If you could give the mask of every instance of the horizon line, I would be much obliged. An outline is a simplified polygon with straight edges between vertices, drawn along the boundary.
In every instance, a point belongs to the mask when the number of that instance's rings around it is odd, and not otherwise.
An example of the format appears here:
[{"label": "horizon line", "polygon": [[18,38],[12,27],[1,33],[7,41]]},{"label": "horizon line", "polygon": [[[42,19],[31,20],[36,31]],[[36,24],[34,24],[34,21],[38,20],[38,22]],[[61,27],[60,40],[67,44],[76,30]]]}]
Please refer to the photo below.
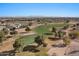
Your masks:
[{"label": "horizon line", "polygon": [[1,17],[79,17],[79,16],[0,16]]}]

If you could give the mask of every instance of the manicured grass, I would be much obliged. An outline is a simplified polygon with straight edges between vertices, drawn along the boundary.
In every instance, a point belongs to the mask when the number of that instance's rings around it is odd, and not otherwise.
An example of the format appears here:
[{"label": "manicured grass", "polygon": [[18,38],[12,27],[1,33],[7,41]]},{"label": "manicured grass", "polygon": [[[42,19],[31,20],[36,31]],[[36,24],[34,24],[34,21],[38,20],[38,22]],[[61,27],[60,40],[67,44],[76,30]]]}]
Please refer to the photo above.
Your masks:
[{"label": "manicured grass", "polygon": [[34,30],[38,35],[42,35],[44,33],[49,32],[48,28],[46,26],[42,25],[43,26],[40,26],[34,29]]},{"label": "manicured grass", "polygon": [[63,24],[50,24],[46,25],[42,25],[34,29],[34,30],[38,35],[42,35],[42,34],[50,32],[50,30],[49,29],[53,27],[53,26],[57,28],[58,30],[59,27],[63,27],[65,25]]},{"label": "manicured grass", "polygon": [[47,25],[47,28],[49,28],[53,27],[53,26],[57,28],[58,27],[62,27],[66,24],[51,24]]},{"label": "manicured grass", "polygon": [[25,46],[29,44],[34,43],[34,39],[36,36],[37,35],[32,35],[30,36],[24,36],[18,39],[18,40],[22,42],[20,43],[24,46]]}]

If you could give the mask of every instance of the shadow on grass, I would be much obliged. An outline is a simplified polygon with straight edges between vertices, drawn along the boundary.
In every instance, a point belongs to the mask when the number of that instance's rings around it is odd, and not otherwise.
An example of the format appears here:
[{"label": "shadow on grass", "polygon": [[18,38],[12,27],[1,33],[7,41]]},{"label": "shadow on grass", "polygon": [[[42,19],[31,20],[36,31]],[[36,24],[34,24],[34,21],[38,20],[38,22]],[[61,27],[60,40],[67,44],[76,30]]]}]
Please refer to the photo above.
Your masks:
[{"label": "shadow on grass", "polygon": [[53,35],[53,33],[43,33],[46,35]]},{"label": "shadow on grass", "polygon": [[57,37],[48,37],[49,40],[56,41],[61,39]]},{"label": "shadow on grass", "polygon": [[66,45],[64,44],[59,44],[57,45],[51,45],[54,47],[60,47],[58,48],[62,47],[66,47]]},{"label": "shadow on grass", "polygon": [[15,56],[15,51],[13,50],[9,50],[11,51],[5,51],[0,53],[0,56]]},{"label": "shadow on grass", "polygon": [[35,52],[38,52],[41,51],[37,49],[36,50],[37,46],[29,45],[25,47],[24,46],[23,51]]}]

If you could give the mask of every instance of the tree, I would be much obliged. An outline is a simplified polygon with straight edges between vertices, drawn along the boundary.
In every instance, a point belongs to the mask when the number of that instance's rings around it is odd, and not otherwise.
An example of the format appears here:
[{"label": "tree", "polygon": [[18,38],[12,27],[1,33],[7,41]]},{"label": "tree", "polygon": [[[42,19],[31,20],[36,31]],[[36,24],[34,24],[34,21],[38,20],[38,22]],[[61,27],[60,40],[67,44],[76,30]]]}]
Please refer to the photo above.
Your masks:
[{"label": "tree", "polygon": [[10,34],[12,35],[17,34],[17,31],[15,31],[16,28],[15,27],[11,27],[10,30]]},{"label": "tree", "polygon": [[45,26],[49,25],[46,23],[48,22],[43,23],[45,24]]},{"label": "tree", "polygon": [[25,31],[30,31],[31,29],[27,26],[25,29]]},{"label": "tree", "polygon": [[10,29],[11,31],[15,31],[16,28],[15,27],[11,27]]},{"label": "tree", "polygon": [[58,37],[61,38],[62,36],[62,32],[60,31],[58,31]]},{"label": "tree", "polygon": [[57,37],[58,35],[57,31],[56,33],[55,31],[54,36]]},{"label": "tree", "polygon": [[35,36],[35,41],[38,45],[39,46],[43,44],[43,47],[46,47],[47,44],[45,43],[42,36],[37,36],[36,38]]},{"label": "tree", "polygon": [[5,37],[3,32],[1,30],[0,32],[0,43],[2,43]]},{"label": "tree", "polygon": [[35,37],[35,41],[38,45],[38,46],[42,44],[42,38],[40,36],[36,36],[38,37]]},{"label": "tree", "polygon": [[4,35],[7,35],[8,33],[9,32],[7,28],[3,28],[2,30],[4,33]]},{"label": "tree", "polygon": [[66,19],[66,23],[69,23],[71,21],[67,20]]},{"label": "tree", "polygon": [[1,24],[4,24],[4,21],[2,19]]},{"label": "tree", "polygon": [[65,37],[66,38],[63,38],[64,45],[66,46],[70,44],[70,39],[69,39]]},{"label": "tree", "polygon": [[38,19],[35,21],[40,22],[40,20]]},{"label": "tree", "polygon": [[33,23],[31,22],[29,22],[28,26],[32,26]]},{"label": "tree", "polygon": [[65,25],[63,28],[64,30],[68,29],[69,25]]},{"label": "tree", "polygon": [[73,32],[69,33],[69,35],[70,39],[74,39],[78,38],[78,32]]},{"label": "tree", "polygon": [[75,24],[78,26],[79,26],[79,23]]},{"label": "tree", "polygon": [[19,51],[19,49],[21,46],[21,41],[17,39],[13,45],[15,51]]},{"label": "tree", "polygon": [[54,27],[52,27],[52,31],[50,32],[55,32],[56,34],[56,28]]}]

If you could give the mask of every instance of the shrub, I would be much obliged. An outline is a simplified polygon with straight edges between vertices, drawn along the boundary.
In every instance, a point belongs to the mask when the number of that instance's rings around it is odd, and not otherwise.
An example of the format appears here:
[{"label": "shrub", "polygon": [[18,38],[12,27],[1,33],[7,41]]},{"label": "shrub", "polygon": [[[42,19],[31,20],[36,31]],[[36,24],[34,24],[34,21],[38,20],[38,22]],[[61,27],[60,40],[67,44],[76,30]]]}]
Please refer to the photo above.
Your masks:
[{"label": "shrub", "polygon": [[20,40],[16,39],[15,43],[13,44],[14,50],[19,52],[20,50],[20,48],[22,45]]},{"label": "shrub", "polygon": [[38,56],[47,56],[49,55],[45,52],[39,52],[34,55]]},{"label": "shrub", "polygon": [[48,56],[47,51],[49,50],[47,48],[43,47],[39,47],[39,49],[40,51],[34,54],[37,56]]},{"label": "shrub", "polygon": [[70,39],[63,39],[63,41],[66,46],[70,44]]},{"label": "shrub", "polygon": [[1,30],[0,33],[0,43],[2,43],[2,42],[5,38],[4,34]]},{"label": "shrub", "polygon": [[31,29],[27,26],[25,29],[25,31],[30,31]]},{"label": "shrub", "polygon": [[28,45],[24,47],[23,50],[24,51],[36,52],[40,51],[36,49],[36,46],[32,45]]},{"label": "shrub", "polygon": [[17,31],[11,31],[10,34],[12,35],[17,34]]},{"label": "shrub", "polygon": [[2,30],[5,36],[6,35],[7,35],[9,31],[8,30],[7,28],[3,28]]},{"label": "shrub", "polygon": [[69,35],[70,38],[73,39],[78,38],[79,37],[79,33],[77,32],[71,32]]}]

